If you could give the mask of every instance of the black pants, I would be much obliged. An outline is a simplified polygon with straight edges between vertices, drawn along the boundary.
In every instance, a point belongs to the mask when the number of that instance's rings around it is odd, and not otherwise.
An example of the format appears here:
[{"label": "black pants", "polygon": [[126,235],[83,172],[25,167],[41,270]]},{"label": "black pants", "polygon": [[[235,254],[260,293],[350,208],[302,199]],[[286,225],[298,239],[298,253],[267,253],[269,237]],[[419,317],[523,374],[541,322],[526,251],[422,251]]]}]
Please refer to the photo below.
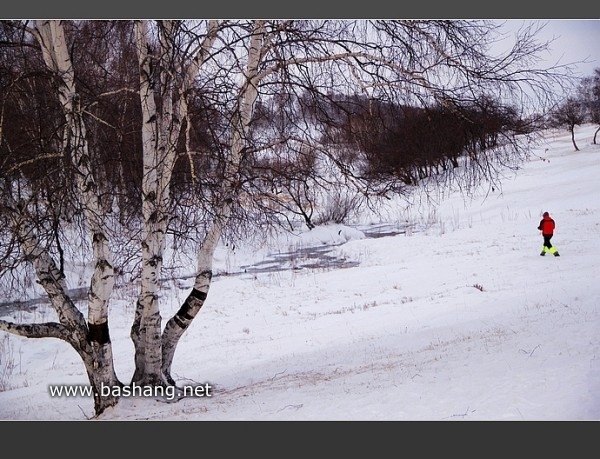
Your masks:
[{"label": "black pants", "polygon": [[553,235],[543,235],[544,240],[544,244],[543,245],[549,249],[552,248],[552,245],[550,241]]}]

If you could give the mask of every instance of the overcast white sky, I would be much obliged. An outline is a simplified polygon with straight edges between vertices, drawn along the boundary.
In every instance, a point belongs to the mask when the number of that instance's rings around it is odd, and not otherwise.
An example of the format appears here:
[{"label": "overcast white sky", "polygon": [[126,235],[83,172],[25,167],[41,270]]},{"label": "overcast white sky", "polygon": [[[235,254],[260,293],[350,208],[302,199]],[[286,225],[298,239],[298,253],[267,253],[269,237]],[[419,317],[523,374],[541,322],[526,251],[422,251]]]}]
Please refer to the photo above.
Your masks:
[{"label": "overcast white sky", "polygon": [[583,76],[591,76],[595,68],[600,68],[600,19],[538,19],[532,20],[512,19],[507,21],[507,26],[517,28],[521,25],[536,21],[546,24],[539,34],[540,40],[549,40],[556,38],[552,45],[552,60],[564,64],[588,59],[589,63],[577,65],[577,67]]}]

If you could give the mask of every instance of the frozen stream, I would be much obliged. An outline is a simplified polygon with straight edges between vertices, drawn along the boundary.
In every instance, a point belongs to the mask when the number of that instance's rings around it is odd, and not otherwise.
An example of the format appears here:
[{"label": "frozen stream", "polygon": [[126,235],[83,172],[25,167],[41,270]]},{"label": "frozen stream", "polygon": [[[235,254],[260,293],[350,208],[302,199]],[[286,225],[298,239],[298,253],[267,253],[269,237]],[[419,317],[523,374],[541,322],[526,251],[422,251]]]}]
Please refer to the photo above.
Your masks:
[{"label": "frozen stream", "polygon": [[[227,276],[236,275],[267,273],[272,273],[292,269],[336,269],[354,267],[359,265],[358,261],[339,257],[333,249],[342,244],[332,245],[323,245],[302,247],[286,252],[270,253],[262,260],[253,264],[241,266],[239,272],[227,272]],[[379,224],[356,226],[354,228],[362,232],[368,238],[377,238],[406,233],[410,228],[404,228],[396,224]],[[0,316],[9,315],[16,311],[33,311],[37,306],[49,304],[49,300],[43,296],[23,301],[8,301],[0,302]],[[87,297],[87,287],[78,287],[68,291],[73,301],[84,301]]]}]

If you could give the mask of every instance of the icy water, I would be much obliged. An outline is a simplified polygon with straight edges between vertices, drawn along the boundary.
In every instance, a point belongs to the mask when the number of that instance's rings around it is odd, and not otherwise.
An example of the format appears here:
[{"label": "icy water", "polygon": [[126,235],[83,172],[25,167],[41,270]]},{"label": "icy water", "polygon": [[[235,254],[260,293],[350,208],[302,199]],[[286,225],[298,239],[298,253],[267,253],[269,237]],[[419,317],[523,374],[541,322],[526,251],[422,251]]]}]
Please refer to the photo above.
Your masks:
[{"label": "icy water", "polygon": [[[339,257],[333,249],[341,244],[336,245],[324,245],[303,247],[287,252],[281,252],[269,254],[265,259],[254,264],[242,266],[241,271],[233,273],[227,273],[228,275],[245,274],[270,273],[292,269],[336,269],[354,267],[359,265],[358,261]],[[401,226],[397,224],[378,224],[376,225],[368,225],[354,226],[354,228],[359,230],[368,238],[377,238],[404,234],[408,231],[414,231],[412,226]]]},{"label": "icy water", "polygon": [[[334,248],[339,245],[325,245],[302,247],[286,252],[271,253],[264,259],[254,264],[241,266],[239,271],[226,273],[227,276],[248,274],[273,273],[287,270],[316,269],[339,269],[359,266],[359,261],[351,260],[338,256]],[[353,227],[363,232],[366,238],[377,238],[404,234],[408,231],[415,231],[410,227],[403,227],[396,224],[379,224],[375,225],[365,225]],[[40,297],[23,301],[10,301],[0,302],[0,316],[9,315],[16,311],[34,311],[39,305],[49,305],[48,298]],[[68,291],[72,301],[82,301],[86,299],[88,287],[79,287]],[[226,274],[214,274],[217,276]]]}]

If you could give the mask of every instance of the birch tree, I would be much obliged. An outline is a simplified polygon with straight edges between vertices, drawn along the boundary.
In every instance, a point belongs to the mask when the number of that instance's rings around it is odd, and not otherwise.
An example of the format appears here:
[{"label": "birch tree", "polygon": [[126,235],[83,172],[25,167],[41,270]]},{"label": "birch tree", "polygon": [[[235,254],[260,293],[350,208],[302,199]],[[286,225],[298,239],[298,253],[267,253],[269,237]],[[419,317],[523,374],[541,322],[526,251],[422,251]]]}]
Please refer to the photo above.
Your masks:
[{"label": "birch tree", "polygon": [[91,385],[94,390],[94,410],[99,413],[116,403],[117,398],[111,395],[101,396],[101,386],[113,387],[120,384],[114,370],[112,349],[108,323],[108,306],[114,283],[114,273],[109,242],[104,227],[105,214],[101,205],[98,186],[89,152],[85,123],[82,112],[73,69],[64,32],[59,21],[35,21],[30,31],[39,44],[45,64],[52,75],[64,117],[60,147],[61,154],[69,155],[74,171],[75,183],[90,239],[94,270],[89,284],[87,321],[69,296],[63,273],[58,267],[53,257],[40,243],[34,218],[29,211],[29,205],[26,201],[16,202],[10,189],[10,183],[3,183],[9,222],[27,260],[32,263],[38,279],[58,316],[59,322],[35,324],[14,324],[0,320],[0,328],[11,333],[32,338],[54,337],[68,342],[82,358]]}]

